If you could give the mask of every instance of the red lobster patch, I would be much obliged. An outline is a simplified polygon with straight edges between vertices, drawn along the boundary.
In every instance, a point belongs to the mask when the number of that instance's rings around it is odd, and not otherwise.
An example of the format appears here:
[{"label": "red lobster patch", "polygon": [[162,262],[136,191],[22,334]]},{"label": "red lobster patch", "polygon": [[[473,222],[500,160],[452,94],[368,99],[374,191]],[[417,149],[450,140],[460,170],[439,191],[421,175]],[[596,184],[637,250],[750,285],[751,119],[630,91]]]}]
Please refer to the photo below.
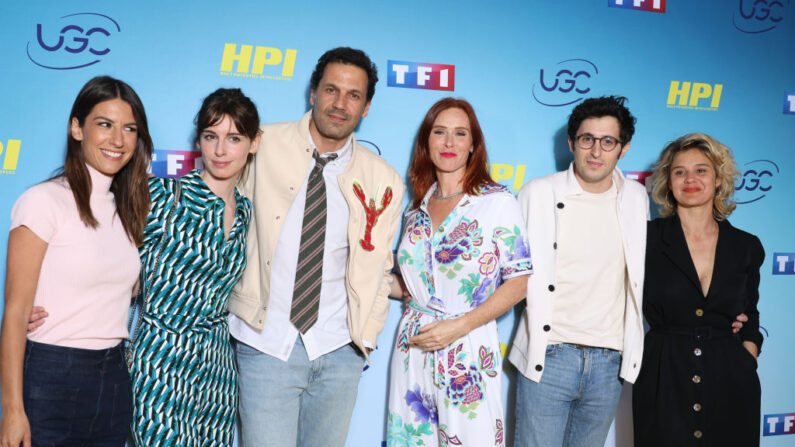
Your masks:
[{"label": "red lobster patch", "polygon": [[375,248],[371,241],[371,236],[372,230],[378,219],[392,201],[393,196],[391,187],[387,187],[382,198],[380,207],[376,207],[375,198],[370,198],[368,202],[362,187],[355,180],[353,183],[353,190],[356,196],[359,200],[364,208],[366,217],[366,226],[364,236],[359,242],[362,248],[367,251],[373,251]]}]

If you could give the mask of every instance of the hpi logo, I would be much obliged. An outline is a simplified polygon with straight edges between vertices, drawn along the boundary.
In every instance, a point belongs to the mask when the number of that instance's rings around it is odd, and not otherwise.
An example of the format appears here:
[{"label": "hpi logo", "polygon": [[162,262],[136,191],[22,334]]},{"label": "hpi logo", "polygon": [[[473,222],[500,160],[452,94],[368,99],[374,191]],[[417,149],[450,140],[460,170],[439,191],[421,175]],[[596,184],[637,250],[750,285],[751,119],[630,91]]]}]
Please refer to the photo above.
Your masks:
[{"label": "hpi logo", "polygon": [[0,174],[14,174],[17,168],[18,158],[21,144],[21,140],[8,139],[5,145],[0,141],[0,157],[2,157],[2,169],[0,170]]},{"label": "hpi logo", "polygon": [[495,163],[490,165],[490,176],[494,182],[500,183],[500,182],[513,180],[512,184],[502,183],[509,187],[514,195],[520,190],[524,183],[524,178],[526,169],[526,165],[522,164],[514,166],[510,164],[503,164]]},{"label": "hpi logo", "polygon": [[757,34],[767,32],[773,30],[781,23],[790,4],[790,0],[786,0],[786,6],[782,0],[738,0],[738,8],[735,12],[732,20],[735,28],[742,32],[752,34]]},{"label": "hpi logo", "polygon": [[783,114],[791,114],[795,115],[795,92],[786,92],[784,98],[784,103]]},{"label": "hpi logo", "polygon": [[59,70],[78,69],[93,65],[100,62],[102,57],[110,52],[109,40],[112,33],[120,32],[120,26],[116,21],[107,15],[95,13],[76,13],[60,17],[60,19],[46,24],[38,23],[36,29],[36,40],[34,44],[28,41],[26,50],[28,58],[35,64],[43,68]]},{"label": "hpi logo", "polygon": [[598,75],[598,68],[594,63],[585,59],[569,59],[558,62],[555,67],[548,71],[541,69],[539,73],[539,82],[532,87],[532,96],[539,103],[546,106],[555,107],[570,105],[581,101],[590,90],[592,79]]},{"label": "hpi logo", "polygon": [[772,275],[795,275],[795,253],[773,253],[773,268]]},{"label": "hpi logo", "polygon": [[790,413],[788,414],[779,414],[765,415],[764,419],[763,436],[770,436],[791,434],[795,434],[795,413]]},{"label": "hpi logo", "polygon": [[653,172],[647,171],[623,171],[626,178],[634,180],[640,183],[645,186],[648,194],[652,194],[653,184]]},{"label": "hpi logo", "polygon": [[388,74],[387,76],[388,86],[395,87],[421,89],[428,89],[446,91],[455,91],[455,65],[449,65],[415,62],[398,61],[388,60]]},{"label": "hpi logo", "polygon": [[608,6],[613,7],[638,10],[652,12],[665,13],[665,0],[608,0]]},{"label": "hpi logo", "polygon": [[153,154],[151,166],[151,173],[158,177],[181,177],[188,173],[194,169],[203,169],[204,166],[200,151],[155,150]]},{"label": "hpi logo", "polygon": [[[226,75],[264,79],[291,80],[294,73],[297,51],[293,49],[285,49],[284,52],[277,48],[260,46],[240,45],[239,53],[235,43],[225,43],[220,70],[220,75]],[[272,67],[265,73],[265,65]],[[233,68],[236,61],[237,65],[235,72]],[[277,71],[281,64],[281,72]],[[253,54],[253,67],[252,64],[252,52]]]},{"label": "hpi logo", "polygon": [[745,164],[745,169],[739,183],[735,185],[735,196],[737,204],[745,204],[757,201],[765,197],[768,192],[772,189],[773,178],[780,172],[777,164],[769,160],[755,160]]},{"label": "hpi logo", "polygon": [[[712,85],[704,83],[698,83],[671,81],[669,91],[667,102],[667,107],[672,108],[679,108],[716,111],[719,107],[723,86],[722,84],[716,84]],[[700,100],[709,100],[708,106]]]}]

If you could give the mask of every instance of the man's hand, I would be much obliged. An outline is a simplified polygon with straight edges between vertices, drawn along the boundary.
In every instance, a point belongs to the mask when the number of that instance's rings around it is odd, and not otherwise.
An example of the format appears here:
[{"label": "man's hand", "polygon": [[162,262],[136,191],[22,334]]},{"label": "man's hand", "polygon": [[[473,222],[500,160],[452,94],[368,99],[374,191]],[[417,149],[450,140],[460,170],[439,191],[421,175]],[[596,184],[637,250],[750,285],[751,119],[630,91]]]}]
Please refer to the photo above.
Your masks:
[{"label": "man's hand", "polygon": [[747,322],[748,318],[746,314],[742,313],[736,317],[736,321],[732,323],[732,332],[734,333],[738,333],[741,328],[743,327],[743,323]]}]

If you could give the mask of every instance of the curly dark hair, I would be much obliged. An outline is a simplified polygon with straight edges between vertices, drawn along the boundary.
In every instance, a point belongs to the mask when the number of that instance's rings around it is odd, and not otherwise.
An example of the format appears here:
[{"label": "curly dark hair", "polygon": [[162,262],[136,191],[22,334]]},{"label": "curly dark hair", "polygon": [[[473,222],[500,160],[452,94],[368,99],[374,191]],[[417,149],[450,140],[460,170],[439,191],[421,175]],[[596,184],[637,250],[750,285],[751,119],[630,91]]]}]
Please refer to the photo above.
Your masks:
[{"label": "curly dark hair", "polygon": [[623,144],[629,143],[634,134],[636,119],[624,105],[627,98],[620,96],[611,96],[591,98],[585,100],[574,108],[569,118],[568,125],[568,136],[573,142],[576,138],[576,133],[584,120],[589,118],[609,116],[615,117],[618,121],[620,126],[620,138]]},{"label": "curly dark hair", "polygon": [[319,58],[316,66],[311,76],[310,85],[312,90],[316,90],[323,75],[326,67],[330,63],[339,63],[356,66],[362,69],[366,72],[368,79],[368,85],[366,97],[368,102],[371,100],[375,92],[375,86],[378,80],[377,68],[368,56],[361,50],[355,49],[348,47],[340,47],[329,50]]}]

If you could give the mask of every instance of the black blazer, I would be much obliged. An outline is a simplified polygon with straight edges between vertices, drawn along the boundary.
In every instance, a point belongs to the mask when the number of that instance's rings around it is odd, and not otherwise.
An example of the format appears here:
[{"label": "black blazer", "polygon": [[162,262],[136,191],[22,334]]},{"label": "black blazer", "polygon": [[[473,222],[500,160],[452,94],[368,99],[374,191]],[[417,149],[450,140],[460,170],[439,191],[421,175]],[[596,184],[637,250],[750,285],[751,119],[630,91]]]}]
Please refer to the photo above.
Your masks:
[{"label": "black blazer", "polygon": [[[763,338],[759,330],[759,315],[757,304],[759,297],[758,288],[760,277],[759,271],[765,255],[761,242],[756,236],[733,227],[727,220],[718,222],[719,230],[712,280],[706,297],[704,297],[695,267],[690,255],[679,218],[675,215],[668,218],[660,218],[648,223],[647,237],[646,280],[644,287],[644,315],[651,327],[674,326],[686,327],[705,326],[722,329],[730,328],[739,313],[745,313],[749,319],[738,334],[743,341],[753,341],[761,349]],[[662,300],[669,300],[673,297],[679,303],[680,311],[671,312],[671,307],[662,305]]]}]

